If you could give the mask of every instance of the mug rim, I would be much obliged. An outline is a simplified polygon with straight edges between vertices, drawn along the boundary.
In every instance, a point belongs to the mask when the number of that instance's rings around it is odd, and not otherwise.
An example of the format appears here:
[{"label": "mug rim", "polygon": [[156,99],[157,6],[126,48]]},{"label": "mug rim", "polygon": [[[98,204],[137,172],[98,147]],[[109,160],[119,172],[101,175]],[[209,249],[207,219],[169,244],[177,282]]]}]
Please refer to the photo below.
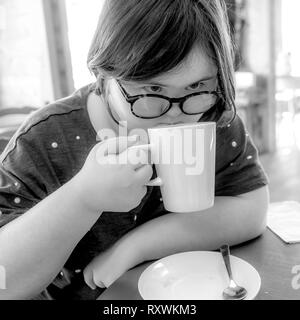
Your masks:
[{"label": "mug rim", "polygon": [[210,122],[204,122],[190,123],[186,123],[170,125],[163,126],[157,127],[148,128],[148,132],[150,131],[161,130],[165,130],[177,128],[185,128],[198,127],[215,126],[216,126],[216,122],[212,122],[212,121]]}]

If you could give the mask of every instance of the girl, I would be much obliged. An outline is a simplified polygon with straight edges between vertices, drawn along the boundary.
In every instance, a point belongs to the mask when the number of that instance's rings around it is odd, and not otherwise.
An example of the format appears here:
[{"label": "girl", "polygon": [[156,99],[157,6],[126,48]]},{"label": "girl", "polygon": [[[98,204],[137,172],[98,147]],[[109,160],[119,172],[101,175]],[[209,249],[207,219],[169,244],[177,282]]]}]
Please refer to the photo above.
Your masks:
[{"label": "girl", "polygon": [[[268,199],[267,181],[258,159],[257,152],[239,117],[235,113],[234,95],[233,45],[230,39],[226,6],[222,0],[106,0],[88,56],[88,66],[97,78],[96,82],[79,90],[72,95],[40,109],[22,125],[1,156],[1,176],[0,201],[2,213],[0,220],[0,265],[6,269],[6,290],[0,290],[0,299],[34,298],[42,291],[44,297],[51,299],[94,299],[127,270],[144,261],[158,259],[178,252],[196,250],[214,250],[224,243],[235,245],[259,236],[265,230]],[[110,129],[117,133],[120,125],[126,124],[129,129],[145,129],[161,124],[190,123],[200,121],[215,121],[217,126],[216,186],[214,207],[199,213],[172,213],[164,210],[159,188],[146,187],[147,182],[155,176],[150,165],[112,164],[97,161],[97,149],[105,147],[108,151],[107,157],[120,158],[128,147],[140,142],[135,136],[118,138],[97,142],[97,133],[103,129]],[[109,151],[118,146],[114,154]]]}]

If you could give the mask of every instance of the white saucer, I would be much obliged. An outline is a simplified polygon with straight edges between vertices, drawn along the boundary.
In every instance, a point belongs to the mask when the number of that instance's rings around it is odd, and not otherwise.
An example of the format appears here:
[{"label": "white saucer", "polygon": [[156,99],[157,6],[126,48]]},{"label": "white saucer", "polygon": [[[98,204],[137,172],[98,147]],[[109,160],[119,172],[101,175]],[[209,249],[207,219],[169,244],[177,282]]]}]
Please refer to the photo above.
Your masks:
[{"label": "white saucer", "polygon": [[[225,287],[227,287],[229,281],[225,266],[221,254],[218,252],[198,251],[181,253],[169,256],[159,260],[152,264],[141,274],[138,284],[138,288],[141,295],[144,300],[222,300],[222,293]],[[232,270],[233,276],[238,285],[245,287],[248,292],[246,300],[251,300],[255,298],[259,291],[261,284],[261,280],[259,275],[255,268],[245,261],[234,256],[230,256]]]}]

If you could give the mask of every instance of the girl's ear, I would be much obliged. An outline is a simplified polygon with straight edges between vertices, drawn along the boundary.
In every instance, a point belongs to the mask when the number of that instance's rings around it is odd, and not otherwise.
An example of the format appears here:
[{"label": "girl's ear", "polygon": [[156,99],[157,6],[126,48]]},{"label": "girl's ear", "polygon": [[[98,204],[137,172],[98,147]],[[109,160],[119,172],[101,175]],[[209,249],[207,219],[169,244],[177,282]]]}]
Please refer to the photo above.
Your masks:
[{"label": "girl's ear", "polygon": [[105,90],[104,86],[105,78],[101,75],[99,74],[97,77],[97,86],[101,93],[104,93],[104,88]]},{"label": "girl's ear", "polygon": [[97,81],[95,93],[100,96],[103,96],[105,99],[108,95],[108,79],[106,78],[102,75],[98,75],[97,77]]}]

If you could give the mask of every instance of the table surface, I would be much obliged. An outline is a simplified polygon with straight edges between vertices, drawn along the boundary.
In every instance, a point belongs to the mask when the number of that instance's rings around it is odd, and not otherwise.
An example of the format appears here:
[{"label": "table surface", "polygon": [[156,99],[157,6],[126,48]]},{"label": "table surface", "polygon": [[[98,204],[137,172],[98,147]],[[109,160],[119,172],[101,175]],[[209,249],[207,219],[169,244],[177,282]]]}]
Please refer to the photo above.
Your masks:
[{"label": "table surface", "polygon": [[[296,284],[300,285],[299,272],[297,282],[296,275],[292,271],[296,269],[300,270],[300,244],[286,244],[267,228],[265,233],[260,237],[244,244],[231,248],[231,254],[247,261],[257,270],[261,277],[262,282],[260,291],[255,300],[300,300],[300,290],[293,288],[292,282],[296,280]],[[142,299],[138,291],[138,280],[141,274],[152,262],[148,262],[130,270],[121,277],[111,286],[100,295],[99,300],[140,300]]]}]

